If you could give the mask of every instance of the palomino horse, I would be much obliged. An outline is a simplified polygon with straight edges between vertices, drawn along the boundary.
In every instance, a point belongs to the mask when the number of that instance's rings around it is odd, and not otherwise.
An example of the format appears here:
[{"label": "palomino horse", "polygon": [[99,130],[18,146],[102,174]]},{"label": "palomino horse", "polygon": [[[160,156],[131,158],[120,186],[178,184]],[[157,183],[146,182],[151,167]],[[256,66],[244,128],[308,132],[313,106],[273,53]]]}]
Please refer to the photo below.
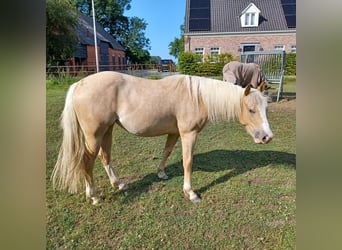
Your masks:
[{"label": "palomino horse", "polygon": [[262,93],[264,85],[259,86],[259,90],[251,89],[249,85],[245,88],[222,81],[195,76],[179,75],[172,76],[157,80],[144,79],[114,72],[101,72],[89,76],[70,86],[67,95],[61,121],[63,132],[63,140],[55,167],[52,176],[54,188],[66,189],[70,192],[76,192],[79,185],[85,178],[86,188],[86,196],[91,198],[94,204],[99,203],[99,198],[95,190],[93,176],[93,165],[98,154],[109,177],[112,186],[117,186],[121,190],[127,189],[127,185],[119,179],[111,163],[111,150],[113,125],[117,124],[129,132],[141,136],[156,136],[167,134],[167,139],[162,159],[157,169],[158,176],[162,179],[169,178],[165,173],[166,162],[179,137],[181,136],[184,174],[183,192],[193,202],[201,201],[193,190],[191,184],[191,176],[194,146],[198,134],[208,121],[227,120],[237,117],[252,137],[256,143],[268,143],[273,137],[266,115],[267,98]]}]

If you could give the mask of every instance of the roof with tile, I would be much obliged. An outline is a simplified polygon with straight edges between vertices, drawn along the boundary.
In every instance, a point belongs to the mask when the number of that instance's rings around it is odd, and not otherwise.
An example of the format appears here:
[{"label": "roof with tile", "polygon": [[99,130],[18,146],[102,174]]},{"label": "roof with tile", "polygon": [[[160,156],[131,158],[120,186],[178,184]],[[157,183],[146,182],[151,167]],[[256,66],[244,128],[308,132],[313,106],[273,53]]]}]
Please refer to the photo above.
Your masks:
[{"label": "roof with tile", "polygon": [[[210,22],[210,30],[194,31],[189,31],[190,9],[190,4],[193,0],[187,0],[186,5],[186,12],[185,33],[208,33],[231,32],[236,32],[240,33],[245,32],[256,32],[254,31],[262,32],[295,30],[295,27],[292,28],[288,26],[285,16],[282,4],[283,0],[214,0],[210,0]],[[242,27],[240,19],[241,14],[250,3],[254,3],[257,8],[260,9],[259,25],[256,27]],[[285,2],[292,2],[292,13],[295,12],[296,5],[295,4],[295,0]]]},{"label": "roof with tile", "polygon": [[[76,27],[76,32],[79,38],[81,44],[91,45],[95,44],[94,40],[94,36],[93,21],[92,17],[87,16],[81,13],[79,13],[79,24],[77,28]],[[98,44],[100,40],[101,41],[109,43],[112,48],[117,50],[121,50],[124,51],[125,49],[120,43],[115,40],[113,36],[106,32],[102,26],[98,23],[96,23],[96,29]]]}]

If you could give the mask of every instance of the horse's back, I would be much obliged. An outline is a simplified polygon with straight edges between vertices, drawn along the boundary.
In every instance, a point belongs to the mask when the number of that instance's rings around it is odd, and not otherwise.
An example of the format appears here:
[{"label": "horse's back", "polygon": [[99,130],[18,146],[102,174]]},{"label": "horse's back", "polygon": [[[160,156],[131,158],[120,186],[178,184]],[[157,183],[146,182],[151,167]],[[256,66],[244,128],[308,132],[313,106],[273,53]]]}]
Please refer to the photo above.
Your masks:
[{"label": "horse's back", "polygon": [[265,78],[261,70],[259,65],[255,63],[243,63],[236,61],[232,61],[225,65],[223,69],[223,79],[226,81],[230,81],[234,83],[243,87],[247,87],[247,84],[252,84],[253,87],[256,88],[261,84],[261,82],[265,80]]},{"label": "horse's back", "polygon": [[84,126],[94,131],[101,126],[110,126],[116,122],[126,129],[130,132],[139,135],[150,136],[168,133],[177,133],[177,118],[184,112],[191,113],[188,95],[186,88],[182,82],[183,76],[168,77],[158,80],[145,79],[114,72],[100,72],[80,80],[74,94],[74,106],[77,114]]}]

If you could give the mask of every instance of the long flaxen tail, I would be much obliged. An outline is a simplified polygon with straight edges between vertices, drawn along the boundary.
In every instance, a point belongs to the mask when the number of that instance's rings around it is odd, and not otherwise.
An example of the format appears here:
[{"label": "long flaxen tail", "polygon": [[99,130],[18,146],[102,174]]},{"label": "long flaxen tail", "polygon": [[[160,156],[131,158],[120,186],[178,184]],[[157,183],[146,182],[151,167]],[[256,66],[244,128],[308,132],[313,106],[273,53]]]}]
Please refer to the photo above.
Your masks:
[{"label": "long flaxen tail", "polygon": [[76,193],[78,188],[84,179],[84,169],[83,158],[85,150],[85,146],[84,135],[78,122],[76,114],[73,107],[73,94],[77,83],[75,83],[69,87],[66,97],[65,104],[61,119],[61,126],[63,130],[63,137],[57,161],[52,174],[53,187],[60,190],[67,190],[72,193]]}]

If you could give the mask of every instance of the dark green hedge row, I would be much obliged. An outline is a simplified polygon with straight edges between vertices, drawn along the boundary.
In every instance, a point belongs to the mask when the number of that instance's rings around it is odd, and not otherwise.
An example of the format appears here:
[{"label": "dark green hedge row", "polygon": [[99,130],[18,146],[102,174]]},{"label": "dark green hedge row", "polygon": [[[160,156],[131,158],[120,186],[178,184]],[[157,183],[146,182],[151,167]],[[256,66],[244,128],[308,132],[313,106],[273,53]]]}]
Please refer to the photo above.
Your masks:
[{"label": "dark green hedge row", "polygon": [[[181,52],[178,59],[178,69],[180,73],[185,74],[191,75],[212,76],[221,76],[224,65],[234,60],[239,61],[239,58],[235,58],[229,53],[223,53],[219,55],[214,58],[209,55],[205,55],[204,60],[202,60],[202,56],[191,52]],[[285,75],[296,75],[296,54],[292,53],[286,55],[286,60]]]},{"label": "dark green hedge row", "polygon": [[295,53],[291,53],[286,55],[286,62],[285,71],[285,75],[296,75],[296,55]]},{"label": "dark green hedge row", "polygon": [[205,55],[204,60],[202,60],[202,56],[191,52],[181,52],[178,59],[178,69],[180,73],[185,74],[194,75],[209,76],[213,76],[222,75],[223,66],[229,62],[234,60],[233,56],[228,53],[223,53],[215,56],[214,58],[209,55]]}]

